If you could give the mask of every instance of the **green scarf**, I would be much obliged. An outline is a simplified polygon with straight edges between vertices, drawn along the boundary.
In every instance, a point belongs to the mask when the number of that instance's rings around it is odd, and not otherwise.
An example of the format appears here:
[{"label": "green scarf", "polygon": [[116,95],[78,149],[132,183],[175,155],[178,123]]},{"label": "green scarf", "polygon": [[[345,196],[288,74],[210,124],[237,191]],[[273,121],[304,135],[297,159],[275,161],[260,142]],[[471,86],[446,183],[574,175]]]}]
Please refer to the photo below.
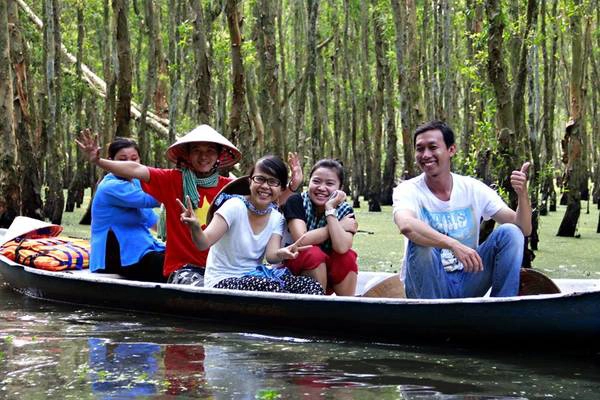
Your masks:
[{"label": "green scarf", "polygon": [[[183,167],[182,171],[183,191],[183,197],[182,201],[186,204],[186,196],[189,196],[194,209],[198,208],[199,199],[198,186],[206,188],[217,187],[219,175],[216,170],[210,176],[201,178],[197,177],[195,173],[189,169]],[[166,240],[166,209],[162,205],[161,207],[160,217],[157,226],[157,235],[161,240]]]}]

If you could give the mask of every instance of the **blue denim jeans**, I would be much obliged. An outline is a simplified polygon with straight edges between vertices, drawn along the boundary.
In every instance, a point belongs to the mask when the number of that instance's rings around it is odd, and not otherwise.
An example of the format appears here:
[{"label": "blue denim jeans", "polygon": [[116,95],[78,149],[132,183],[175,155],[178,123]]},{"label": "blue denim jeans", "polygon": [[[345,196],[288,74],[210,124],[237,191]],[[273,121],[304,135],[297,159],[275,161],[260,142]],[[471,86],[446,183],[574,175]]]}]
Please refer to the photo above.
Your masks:
[{"label": "blue denim jeans", "polygon": [[411,241],[408,246],[407,255],[405,287],[408,298],[450,298],[481,297],[492,287],[491,296],[498,297],[514,296],[518,294],[520,269],[523,255],[524,237],[520,229],[515,224],[502,224],[495,229],[484,242],[478,246],[477,251],[483,262],[483,271],[474,273],[461,271],[447,272],[443,269],[440,254],[442,249],[420,246]]}]

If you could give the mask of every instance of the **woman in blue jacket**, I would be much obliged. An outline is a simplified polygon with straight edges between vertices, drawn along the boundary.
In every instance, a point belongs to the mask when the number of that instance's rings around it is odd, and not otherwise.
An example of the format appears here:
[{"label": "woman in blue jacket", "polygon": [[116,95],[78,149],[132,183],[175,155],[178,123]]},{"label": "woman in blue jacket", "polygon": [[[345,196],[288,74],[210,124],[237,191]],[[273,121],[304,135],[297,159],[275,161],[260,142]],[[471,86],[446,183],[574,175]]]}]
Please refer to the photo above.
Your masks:
[{"label": "woman in blue jacket", "polygon": [[[93,272],[118,273],[129,279],[158,282],[165,282],[167,278],[163,277],[163,266],[165,245],[154,237],[150,230],[157,222],[158,217],[151,208],[160,206],[158,202],[142,190],[139,179],[129,180],[109,173],[102,179],[97,188],[92,205],[91,242],[90,267]],[[139,149],[135,141],[125,138],[116,138],[108,147],[109,158],[113,160],[140,162]]]}]

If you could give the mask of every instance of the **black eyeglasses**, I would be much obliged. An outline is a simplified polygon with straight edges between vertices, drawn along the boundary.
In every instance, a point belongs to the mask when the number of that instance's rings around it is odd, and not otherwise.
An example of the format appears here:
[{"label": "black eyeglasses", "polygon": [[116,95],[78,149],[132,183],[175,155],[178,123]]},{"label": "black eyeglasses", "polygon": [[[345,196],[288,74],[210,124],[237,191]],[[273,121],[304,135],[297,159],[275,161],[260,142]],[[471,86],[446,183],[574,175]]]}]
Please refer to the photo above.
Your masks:
[{"label": "black eyeglasses", "polygon": [[281,181],[275,178],[267,178],[263,176],[259,175],[256,175],[251,177],[252,181],[260,185],[264,184],[266,182],[268,186],[273,187],[277,187],[281,185]]}]

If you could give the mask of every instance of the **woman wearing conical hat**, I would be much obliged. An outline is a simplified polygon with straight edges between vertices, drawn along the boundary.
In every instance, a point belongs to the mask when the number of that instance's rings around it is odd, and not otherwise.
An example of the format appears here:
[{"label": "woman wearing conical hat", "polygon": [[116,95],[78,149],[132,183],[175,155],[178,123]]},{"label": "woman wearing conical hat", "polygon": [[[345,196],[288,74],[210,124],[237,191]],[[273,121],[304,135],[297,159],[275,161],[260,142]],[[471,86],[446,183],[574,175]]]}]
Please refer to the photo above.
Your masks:
[{"label": "woman wearing conical hat", "polygon": [[[170,276],[169,281],[175,283],[189,283],[202,279],[208,250],[200,252],[196,249],[188,229],[179,221],[180,208],[175,199],[190,197],[197,218],[203,229],[206,224],[206,214],[216,195],[232,179],[218,175],[218,169],[230,167],[236,164],[241,157],[240,151],[228,140],[208,125],[200,125],[175,142],[167,151],[167,157],[177,165],[177,169],[166,169],[154,168],[136,163],[116,161],[100,158],[97,137],[88,129],[84,130],[77,142],[91,162],[108,171],[123,177],[140,179],[143,190],[163,204],[166,210],[166,228],[167,242],[163,275]],[[295,176],[293,180],[299,184],[302,178]],[[292,168],[297,173],[301,168]]]}]

